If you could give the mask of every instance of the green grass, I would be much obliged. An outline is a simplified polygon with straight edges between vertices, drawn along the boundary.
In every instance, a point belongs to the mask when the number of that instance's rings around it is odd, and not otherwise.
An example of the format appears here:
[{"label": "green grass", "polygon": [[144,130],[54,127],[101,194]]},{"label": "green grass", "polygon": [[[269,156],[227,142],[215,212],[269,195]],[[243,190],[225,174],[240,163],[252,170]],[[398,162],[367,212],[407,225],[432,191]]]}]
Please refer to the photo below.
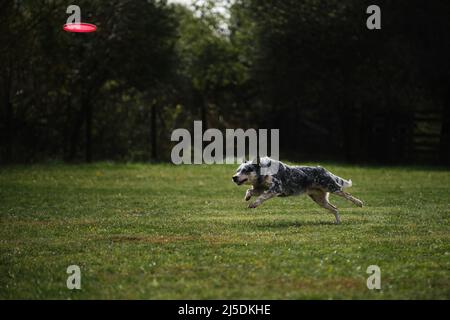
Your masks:
[{"label": "green grass", "polygon": [[[273,198],[257,209],[248,209],[243,199],[246,187],[237,187],[230,180],[236,166],[189,166],[97,163],[90,165],[45,165],[2,167],[0,171],[0,298],[98,299],[229,299],[351,299],[450,299],[450,237],[449,228],[450,172],[431,168],[363,167],[324,165],[335,174],[352,179],[354,185],[349,191],[366,203],[365,208],[358,208],[341,198],[332,196],[331,201],[341,209],[342,225],[333,225],[334,216],[320,208],[307,197]],[[73,264],[80,265],[82,274],[82,290],[66,289],[66,268]],[[366,268],[373,264],[380,266],[382,290],[368,290],[366,286]]]}]

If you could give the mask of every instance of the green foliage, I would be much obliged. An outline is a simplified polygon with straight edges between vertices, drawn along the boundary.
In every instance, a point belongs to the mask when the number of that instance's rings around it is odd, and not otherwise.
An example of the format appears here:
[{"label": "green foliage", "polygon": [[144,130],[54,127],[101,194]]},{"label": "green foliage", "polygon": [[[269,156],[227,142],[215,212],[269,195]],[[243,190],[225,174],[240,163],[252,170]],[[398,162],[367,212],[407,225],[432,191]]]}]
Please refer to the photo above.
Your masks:
[{"label": "green foliage", "polygon": [[[374,160],[380,162],[406,162],[416,158],[414,139],[414,131],[418,124],[414,120],[416,113],[425,108],[437,118],[441,118],[442,130],[440,146],[429,143],[427,147],[431,156],[439,155],[439,148],[443,151],[441,161],[445,162],[444,153],[448,154],[448,107],[448,97],[445,93],[437,94],[440,88],[446,88],[450,73],[447,63],[441,55],[449,55],[449,41],[433,31],[449,25],[444,13],[449,11],[449,5],[429,3],[424,8],[421,4],[383,1],[376,4],[382,8],[382,30],[370,31],[365,26],[369,1],[321,1],[311,0],[261,1],[236,1],[233,12],[239,23],[235,30],[246,30],[252,58],[251,79],[259,82],[257,89],[263,115],[271,114],[270,121],[266,115],[259,121],[262,126],[283,128],[284,135],[289,137],[284,148],[299,150],[301,154],[320,154],[324,152],[321,141],[327,140],[327,153],[344,155],[347,160]],[[432,80],[429,73],[431,69],[443,80],[439,84]],[[427,43],[430,47],[425,55],[423,43]],[[420,66],[425,60],[427,66]]]},{"label": "green foliage", "polygon": [[[327,168],[339,175],[353,180],[354,185],[349,191],[366,202],[365,208],[358,208],[339,197],[330,198],[341,210],[342,224],[333,225],[334,217],[306,197],[274,198],[255,210],[247,209],[243,196],[245,188],[234,185],[230,180],[236,166],[188,166],[98,163],[90,165],[44,165],[7,167],[0,170],[0,220],[0,299],[65,299],[129,298],[150,299],[351,299],[450,299],[449,276],[450,261],[448,199],[450,180],[450,171],[426,168],[359,167],[328,164]],[[66,289],[66,268],[73,264],[81,266],[81,291]],[[373,263],[381,268],[381,291],[366,289],[366,268]]]},{"label": "green foliage", "polygon": [[[95,159],[168,160],[170,152],[170,133],[175,128],[192,126],[193,120],[202,120],[205,128],[282,128],[282,151],[294,157],[337,158],[355,162],[411,163],[423,159],[431,163],[447,163],[450,158],[449,66],[450,42],[447,38],[449,3],[414,1],[407,4],[397,1],[382,1],[382,30],[370,31],[365,26],[369,1],[268,0],[196,1],[190,8],[157,0],[79,1],[83,21],[95,23],[99,31],[92,34],[71,34],[62,31],[67,3],[60,0],[47,1],[7,1],[0,4],[0,107],[0,129],[3,138],[0,147],[0,162],[31,162],[55,158],[73,161]],[[424,113],[429,119],[424,124],[417,121]],[[423,127],[438,128],[423,132]]]},{"label": "green foliage", "polygon": [[[144,130],[133,120],[142,117],[143,110],[137,108],[139,103],[148,105],[148,97],[163,99],[163,90],[158,89],[171,81],[174,71],[176,30],[177,25],[172,8],[159,1],[80,1],[82,21],[95,23],[99,29],[96,33],[88,34],[67,33],[61,30],[67,16],[65,12],[66,3],[62,1],[52,1],[45,5],[31,1],[19,2],[8,5],[2,13],[8,20],[1,25],[7,31],[2,31],[2,42],[9,45],[0,52],[0,59],[5,62],[0,69],[2,101],[8,101],[11,106],[11,111],[2,123],[9,136],[4,143],[14,147],[12,151],[1,150],[3,155],[7,155],[22,162],[44,159],[48,156],[73,160],[78,159],[82,148],[91,149],[93,144],[101,150],[102,141],[118,142],[117,147],[113,152],[101,152],[99,157],[113,157],[120,160],[128,143],[123,144],[133,132],[124,132],[125,127],[140,129],[140,143],[134,147],[142,149],[148,140],[148,124],[144,124]],[[111,121],[118,113],[124,122]],[[133,153],[124,152],[127,159]]]},{"label": "green foliage", "polygon": [[[181,6],[177,8],[180,25],[179,32],[178,49],[180,60],[180,74],[187,84],[186,88],[193,96],[192,109],[200,108],[204,114],[200,116],[203,120],[208,122],[212,121],[215,127],[224,127],[237,107],[233,107],[229,102],[230,98],[234,104],[240,103],[235,96],[235,91],[242,87],[248,79],[248,71],[246,66],[242,61],[240,48],[234,45],[227,34],[222,28],[224,18],[214,12],[214,7],[211,1],[196,6],[197,10],[193,12]],[[208,119],[208,114],[212,115],[216,110],[225,120],[221,122],[214,119]],[[184,94],[189,97],[189,92]]]}]

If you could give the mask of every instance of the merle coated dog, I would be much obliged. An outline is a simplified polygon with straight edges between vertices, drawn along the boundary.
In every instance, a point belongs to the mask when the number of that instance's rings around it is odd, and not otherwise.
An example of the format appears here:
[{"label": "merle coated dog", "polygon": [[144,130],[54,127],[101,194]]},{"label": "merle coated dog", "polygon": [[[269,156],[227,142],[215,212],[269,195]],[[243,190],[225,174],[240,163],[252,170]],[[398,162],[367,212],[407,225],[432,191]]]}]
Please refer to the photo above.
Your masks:
[{"label": "merle coated dog", "polygon": [[359,207],[363,207],[363,202],[342,190],[352,186],[352,181],[343,179],[333,174],[327,170],[319,166],[315,167],[305,166],[290,166],[276,160],[266,157],[258,158],[254,161],[247,161],[240,165],[232,179],[238,185],[247,184],[251,184],[253,188],[246,190],[245,199],[247,202],[253,196],[259,196],[256,200],[247,207],[251,208],[255,208],[267,200],[276,196],[286,196],[306,194],[313,200],[322,207],[332,212],[336,219],[336,224],[340,223],[339,209],[330,203],[328,198],[330,193],[340,196],[350,201]]}]

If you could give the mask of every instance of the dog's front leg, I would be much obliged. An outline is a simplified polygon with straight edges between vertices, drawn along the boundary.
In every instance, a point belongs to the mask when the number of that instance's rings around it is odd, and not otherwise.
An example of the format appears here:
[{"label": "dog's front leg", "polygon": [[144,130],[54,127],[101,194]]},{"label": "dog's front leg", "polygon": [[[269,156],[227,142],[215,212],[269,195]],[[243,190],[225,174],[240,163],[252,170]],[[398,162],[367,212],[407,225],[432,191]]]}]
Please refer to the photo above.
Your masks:
[{"label": "dog's front leg", "polygon": [[253,188],[249,189],[246,192],[244,200],[246,201],[251,200],[249,199],[253,196],[257,196],[261,194],[262,192],[261,190]]},{"label": "dog's front leg", "polygon": [[252,193],[253,189],[248,189],[246,192],[244,199],[246,201],[250,200],[250,198],[251,198],[253,194]]},{"label": "dog's front leg", "polygon": [[265,191],[267,192],[263,192],[253,203],[249,204],[248,208],[255,208],[262,204],[263,202],[276,196],[277,195],[276,193]]}]

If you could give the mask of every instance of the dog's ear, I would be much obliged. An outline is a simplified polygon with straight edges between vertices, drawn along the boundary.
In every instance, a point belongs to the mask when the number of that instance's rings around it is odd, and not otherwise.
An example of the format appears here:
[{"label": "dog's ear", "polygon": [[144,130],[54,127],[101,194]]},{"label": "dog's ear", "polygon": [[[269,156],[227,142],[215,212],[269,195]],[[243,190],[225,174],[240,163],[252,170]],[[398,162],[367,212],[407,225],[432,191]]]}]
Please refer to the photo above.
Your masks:
[{"label": "dog's ear", "polygon": [[257,166],[260,166],[261,163],[259,155],[258,157],[257,155],[256,159],[253,160],[252,163],[253,164]]}]

